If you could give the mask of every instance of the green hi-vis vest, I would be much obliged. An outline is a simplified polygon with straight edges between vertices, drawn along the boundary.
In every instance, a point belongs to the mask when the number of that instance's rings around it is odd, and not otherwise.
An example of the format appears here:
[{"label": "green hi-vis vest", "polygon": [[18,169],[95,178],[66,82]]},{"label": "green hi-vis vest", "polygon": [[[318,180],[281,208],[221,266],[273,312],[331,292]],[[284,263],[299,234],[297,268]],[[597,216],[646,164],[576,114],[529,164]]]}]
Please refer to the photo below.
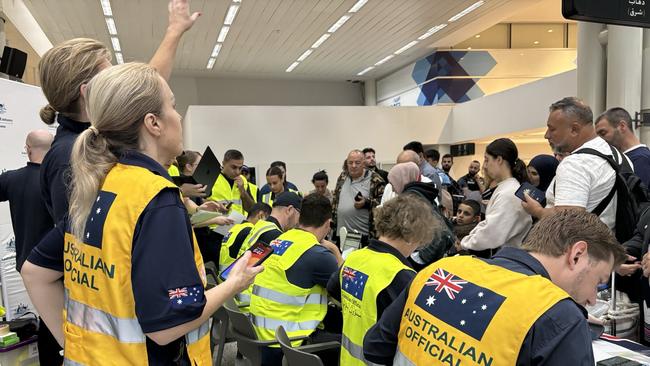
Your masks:
[{"label": "green hi-vis vest", "polygon": [[[237,211],[244,216],[248,216],[243,207],[240,191],[236,184],[231,185],[221,173],[212,188],[211,196],[207,199],[225,204],[232,202],[231,210]],[[248,189],[249,185],[248,181],[242,176],[244,187]],[[256,201],[256,197],[253,195],[253,201]]]},{"label": "green hi-vis vest", "polygon": [[342,345],[340,363],[342,365],[355,365],[364,366],[368,364],[363,355],[363,339],[368,330],[377,322],[377,297],[379,293],[389,286],[400,271],[407,270],[414,271],[392,254],[377,252],[367,248],[353,252],[348,256],[339,274],[339,281],[341,285],[341,300],[343,319]]},{"label": "green hi-vis vest", "polygon": [[[250,234],[250,232],[254,226],[251,222],[243,222],[232,227],[222,241],[219,258],[219,272],[222,272],[224,270],[237,259],[230,256],[230,250],[239,234],[244,230],[247,230]],[[242,246],[244,245],[242,242]]]},{"label": "green hi-vis vest", "polygon": [[492,265],[474,257],[462,256],[442,259],[421,271],[412,282],[401,320],[394,365],[471,365],[490,366],[515,365],[525,336],[539,317],[558,302],[569,297],[567,293],[539,274],[530,276],[512,271],[496,265]]},{"label": "green hi-vis vest", "polygon": [[[253,286],[250,309],[250,314],[253,325],[260,340],[274,340],[276,329],[280,326],[284,327],[289,337],[308,336],[320,325],[327,312],[327,292],[323,286],[317,285],[307,289],[299,287],[290,283],[287,278],[286,271],[293,266],[304,253],[314,246],[319,245],[317,238],[312,234],[306,231],[298,229],[292,229],[271,242],[274,252],[264,263],[264,271],[256,276]],[[293,341],[293,345],[299,345],[302,341]]]},{"label": "green hi-vis vest", "polygon": [[[244,240],[238,254],[238,257],[241,257],[244,253],[247,250],[259,240],[260,236],[269,231],[276,229],[282,232],[282,229],[272,222],[264,220],[258,220],[258,222],[254,225],[249,234]],[[235,302],[238,304],[250,304],[252,298],[250,297],[253,286],[252,285],[235,296]],[[243,311],[247,311],[244,308]]]},{"label": "green hi-vis vest", "polygon": [[[108,173],[103,183],[87,225],[87,232],[82,241],[69,233],[65,233],[64,262],[64,280],[65,294],[64,317],[64,365],[97,365],[109,363],[117,365],[148,365],[146,338],[137,319],[131,280],[131,258],[133,238],[138,219],[149,202],[164,188],[176,188],[173,183],[140,167],[117,164]],[[189,359],[193,365],[212,365],[209,335],[209,325],[206,321],[198,328],[185,335]],[[205,271],[202,258],[195,238],[193,238],[194,256],[197,269],[205,286]],[[92,230],[94,219],[104,220],[103,230]]]},{"label": "green hi-vis vest", "polygon": [[[261,199],[262,203],[268,204],[269,206],[273,207],[273,202],[274,202],[272,198],[273,194],[272,192],[265,193],[267,194],[262,195]],[[288,187],[288,192],[291,192],[296,194],[302,197],[302,195],[299,191],[289,188]]]}]

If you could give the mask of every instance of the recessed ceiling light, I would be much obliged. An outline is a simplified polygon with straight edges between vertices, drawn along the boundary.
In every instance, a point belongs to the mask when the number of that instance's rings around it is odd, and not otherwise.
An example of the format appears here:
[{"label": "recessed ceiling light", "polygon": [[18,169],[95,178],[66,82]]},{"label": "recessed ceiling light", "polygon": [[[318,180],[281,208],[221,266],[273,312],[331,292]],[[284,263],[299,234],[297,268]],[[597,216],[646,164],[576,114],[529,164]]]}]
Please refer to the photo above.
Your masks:
[{"label": "recessed ceiling light", "polygon": [[110,36],[111,35],[117,35],[117,31],[115,23],[113,18],[105,18],[105,19]]},{"label": "recessed ceiling light", "polygon": [[553,31],[553,29],[548,29],[547,31],[548,33],[552,33]]},{"label": "recessed ceiling light", "polygon": [[115,52],[121,52],[121,49],[119,39],[116,37],[111,37],[111,40],[113,48]]},{"label": "recessed ceiling light", "polygon": [[117,60],[118,64],[123,64],[124,62],[123,56],[121,52],[115,52],[116,62]]},{"label": "recessed ceiling light", "polygon": [[312,49],[308,49],[296,60],[299,62],[301,62],[305,60],[313,51]]},{"label": "recessed ceiling light", "polygon": [[111,7],[110,2],[109,0],[100,0],[103,13],[106,16],[111,16],[113,15]]},{"label": "recessed ceiling light", "polygon": [[234,20],[240,5],[236,5],[234,4],[230,6],[225,19],[224,22],[225,25],[230,25],[232,24]]},{"label": "recessed ceiling light", "polygon": [[475,38],[480,38],[481,36],[482,35],[479,34],[475,35]]},{"label": "recessed ceiling light", "polygon": [[348,12],[351,13],[355,13],[362,7],[366,4],[368,0],[358,0],[355,4]]},{"label": "recessed ceiling light", "polygon": [[216,61],[216,58],[210,58],[207,64],[206,68],[208,69],[212,69]]},{"label": "recessed ceiling light", "polygon": [[396,55],[400,54],[404,52],[418,43],[418,41],[413,41],[394,52]]},{"label": "recessed ceiling light", "polygon": [[484,0],[482,0],[475,3],[457,14],[452,17],[447,21],[452,22],[453,22],[461,18],[476,9],[484,4]]},{"label": "recessed ceiling light", "polygon": [[373,68],[374,70],[374,66],[370,66],[358,73],[356,74],[359,76],[363,75],[368,72],[372,70]]},{"label": "recessed ceiling light", "polygon": [[299,64],[299,62],[295,62],[291,64],[285,71],[288,73],[288,72],[292,72]]},{"label": "recessed ceiling light", "polygon": [[384,58],[380,60],[376,63],[375,62],[375,66],[378,66],[386,62],[396,56],[394,54],[390,54],[392,55],[387,56]]},{"label": "recessed ceiling light", "polygon": [[471,50],[473,48],[471,47],[467,47],[468,50]]},{"label": "recessed ceiling light", "polygon": [[418,40],[423,40],[427,38],[436,33],[447,26],[447,25],[448,24],[444,23],[431,28],[425,33],[419,37],[418,36]]},{"label": "recessed ceiling light", "polygon": [[326,33],[327,34],[323,34],[314,44],[312,44],[311,48],[317,48],[330,37],[330,34]]},{"label": "recessed ceiling light", "polygon": [[347,15],[343,15],[336,23],[331,26],[328,30],[329,33],[334,33],[351,18],[351,16]]},{"label": "recessed ceiling light", "polygon": [[229,31],[230,28],[231,27],[223,25],[218,36],[217,42],[223,43]]},{"label": "recessed ceiling light", "polygon": [[214,58],[218,57],[219,54],[223,44],[217,43],[214,47],[211,54],[211,57]]},{"label": "recessed ceiling light", "polygon": [[540,42],[536,40],[536,41],[533,42],[533,44],[538,45]]}]

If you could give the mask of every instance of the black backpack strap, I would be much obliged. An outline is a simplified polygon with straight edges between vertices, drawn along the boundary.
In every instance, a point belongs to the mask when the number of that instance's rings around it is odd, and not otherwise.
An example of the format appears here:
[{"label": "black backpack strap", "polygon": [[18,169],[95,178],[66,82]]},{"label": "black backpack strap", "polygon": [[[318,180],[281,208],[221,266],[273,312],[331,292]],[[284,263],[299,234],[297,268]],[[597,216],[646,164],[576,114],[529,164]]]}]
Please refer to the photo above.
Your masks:
[{"label": "black backpack strap", "polygon": [[[617,190],[617,184],[618,176],[620,168],[618,163],[614,160],[612,156],[606,155],[594,149],[590,148],[584,148],[572,153],[581,153],[593,155],[598,156],[607,161],[612,168],[614,169],[615,173],[615,180],[614,184],[612,188],[608,194],[598,205],[592,212],[594,215],[600,216],[609,204],[613,198]],[[615,150],[611,149],[615,157],[616,153]]]}]

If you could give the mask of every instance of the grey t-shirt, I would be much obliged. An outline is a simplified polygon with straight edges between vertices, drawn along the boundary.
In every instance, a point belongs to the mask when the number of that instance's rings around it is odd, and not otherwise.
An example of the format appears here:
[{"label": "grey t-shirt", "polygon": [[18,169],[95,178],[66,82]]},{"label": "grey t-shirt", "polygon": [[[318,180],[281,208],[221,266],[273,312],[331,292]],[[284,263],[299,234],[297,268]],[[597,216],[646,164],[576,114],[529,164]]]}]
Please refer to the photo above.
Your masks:
[{"label": "grey t-shirt", "polygon": [[365,198],[369,198],[371,179],[371,175],[367,170],[363,176],[354,181],[348,176],[345,180],[341,190],[338,204],[337,217],[337,236],[341,227],[345,227],[350,231],[355,230],[364,235],[369,235],[369,219],[370,213],[368,209],[356,209],[354,206],[354,198],[359,191]]}]

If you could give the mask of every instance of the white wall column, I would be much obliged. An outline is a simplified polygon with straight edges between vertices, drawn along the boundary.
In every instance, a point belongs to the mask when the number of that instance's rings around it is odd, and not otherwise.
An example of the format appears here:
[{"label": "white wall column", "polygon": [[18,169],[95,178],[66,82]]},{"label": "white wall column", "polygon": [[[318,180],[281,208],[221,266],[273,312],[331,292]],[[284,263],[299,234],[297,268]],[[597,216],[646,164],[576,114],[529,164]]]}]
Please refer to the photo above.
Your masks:
[{"label": "white wall column", "polygon": [[642,143],[646,144],[650,143],[650,29],[643,29],[643,57],[642,74],[641,107],[641,111],[644,117],[644,123],[642,125],[638,134]]},{"label": "white wall column", "polygon": [[[621,107],[627,110],[632,116],[640,110],[641,104],[642,47],[642,42],[643,30],[640,28],[609,25],[608,30],[607,59],[607,89],[606,108]],[[594,111],[595,115],[601,111]]]},{"label": "white wall column", "polygon": [[369,106],[376,106],[377,104],[376,87],[376,80],[374,79],[364,80],[364,94],[365,96],[364,105]]},{"label": "white wall column", "polygon": [[605,28],[602,24],[582,22],[578,22],[577,68],[577,96],[585,101],[591,107],[595,114],[598,114],[605,110],[606,63],[606,55],[604,47],[599,39],[601,31]]}]

